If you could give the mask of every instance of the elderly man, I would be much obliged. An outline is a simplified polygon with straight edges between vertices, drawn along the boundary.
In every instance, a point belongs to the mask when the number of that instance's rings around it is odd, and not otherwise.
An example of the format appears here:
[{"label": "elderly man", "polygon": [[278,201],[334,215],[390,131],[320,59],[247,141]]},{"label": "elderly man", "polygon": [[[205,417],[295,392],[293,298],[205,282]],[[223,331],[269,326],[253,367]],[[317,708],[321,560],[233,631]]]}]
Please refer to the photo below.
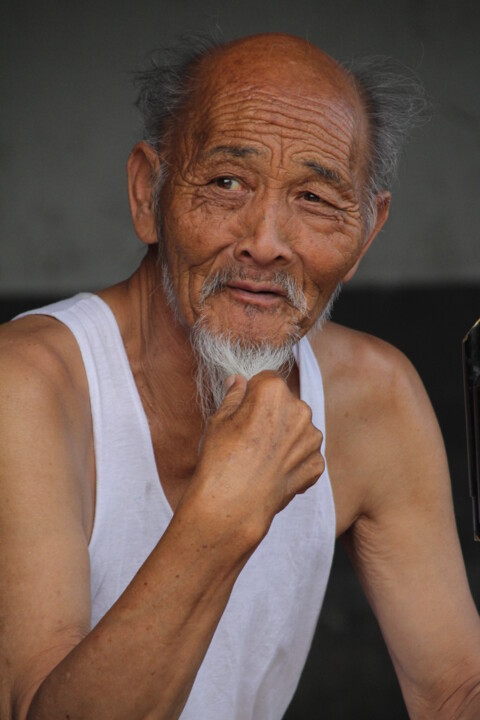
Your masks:
[{"label": "elderly man", "polygon": [[390,129],[381,123],[381,95],[309,43],[284,35],[263,35],[204,50],[185,64],[181,77],[157,67],[143,77],[140,104],[146,114],[147,140],[135,146],[128,163],[129,198],[136,234],[150,248],[131,279],[93,295],[83,294],[12,322],[1,332],[1,477],[0,530],[2,581],[1,717],[32,720],[279,719],[296,688],[323,599],[336,535],[343,538],[380,624],[412,718],[480,718],[480,625],[468,588],[455,529],[446,460],[436,421],[418,376],[403,356],[383,342],[325,321],[337,286],[350,279],[388,215],[387,158],[378,155]]}]

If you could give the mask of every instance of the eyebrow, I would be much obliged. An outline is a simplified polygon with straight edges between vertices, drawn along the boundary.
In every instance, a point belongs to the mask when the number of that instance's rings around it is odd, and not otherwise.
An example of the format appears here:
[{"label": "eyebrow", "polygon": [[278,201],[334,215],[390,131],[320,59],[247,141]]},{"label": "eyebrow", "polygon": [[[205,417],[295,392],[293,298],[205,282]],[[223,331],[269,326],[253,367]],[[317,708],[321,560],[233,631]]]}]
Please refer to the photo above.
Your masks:
[{"label": "eyebrow", "polygon": [[314,160],[306,160],[301,163],[306,167],[313,170],[320,178],[335,186],[339,188],[345,187],[345,183],[339,174],[339,173],[332,169],[324,166]]},{"label": "eyebrow", "polygon": [[219,145],[209,150],[206,156],[208,158],[216,154],[226,154],[238,158],[243,158],[250,155],[260,155],[260,152],[256,149],[252,147],[248,146],[224,145]]},{"label": "eyebrow", "polygon": [[[337,171],[325,166],[313,159],[307,159],[302,162],[303,166],[313,170],[319,177],[340,190],[345,188],[345,182]],[[225,154],[237,158],[242,158],[253,155],[258,157],[262,154],[259,150],[251,146],[229,145],[219,145],[214,147],[207,152],[206,157],[209,158],[214,155],[221,154]]]}]

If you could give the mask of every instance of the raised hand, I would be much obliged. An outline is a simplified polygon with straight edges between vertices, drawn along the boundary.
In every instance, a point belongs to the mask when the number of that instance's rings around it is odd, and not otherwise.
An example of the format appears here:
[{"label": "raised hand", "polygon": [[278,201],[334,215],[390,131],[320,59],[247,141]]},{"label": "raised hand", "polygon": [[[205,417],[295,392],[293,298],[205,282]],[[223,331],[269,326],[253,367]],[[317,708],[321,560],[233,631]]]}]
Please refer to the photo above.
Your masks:
[{"label": "raised hand", "polygon": [[259,374],[247,382],[241,375],[230,378],[231,385],[220,408],[209,420],[201,445],[199,462],[191,488],[194,493],[200,490],[217,523],[227,522],[234,529],[239,524],[260,541],[267,532],[275,514],[284,508],[297,493],[303,492],[315,482],[324,470],[324,462],[320,449],[323,438],[322,433],[312,425],[311,407],[293,395],[284,381],[275,372],[267,371]]}]

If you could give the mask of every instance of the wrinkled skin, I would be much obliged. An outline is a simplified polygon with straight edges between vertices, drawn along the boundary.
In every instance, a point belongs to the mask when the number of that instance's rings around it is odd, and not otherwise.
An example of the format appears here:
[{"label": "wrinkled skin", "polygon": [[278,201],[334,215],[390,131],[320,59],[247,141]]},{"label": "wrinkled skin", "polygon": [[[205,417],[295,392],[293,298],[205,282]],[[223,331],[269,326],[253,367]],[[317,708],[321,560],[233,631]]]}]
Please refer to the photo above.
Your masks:
[{"label": "wrinkled skin", "polygon": [[[248,64],[242,45],[230,47],[223,62],[213,70],[208,62],[201,69],[200,88],[192,97],[186,117],[172,138],[165,186],[161,198],[163,239],[181,315],[190,327],[201,314],[199,298],[203,281],[225,266],[241,269],[246,285],[231,287],[208,300],[204,310],[210,330],[217,331],[228,328],[235,334],[257,340],[280,340],[297,327],[303,335],[317,318],[337,284],[352,275],[371,238],[365,236],[362,209],[365,156],[365,123],[358,98],[345,72],[319,50],[306,50],[304,44],[296,44],[289,38],[278,38],[265,58],[264,41],[252,39]],[[304,291],[307,302],[306,315],[293,308],[271,283],[276,269],[289,273]]]}]

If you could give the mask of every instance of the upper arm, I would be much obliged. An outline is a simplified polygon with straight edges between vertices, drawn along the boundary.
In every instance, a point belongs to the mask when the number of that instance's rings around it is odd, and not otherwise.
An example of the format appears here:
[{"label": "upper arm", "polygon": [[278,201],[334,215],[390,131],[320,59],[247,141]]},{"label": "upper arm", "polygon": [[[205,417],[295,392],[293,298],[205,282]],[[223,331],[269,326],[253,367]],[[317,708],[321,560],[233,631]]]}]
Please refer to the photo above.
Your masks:
[{"label": "upper arm", "polygon": [[85,456],[86,447],[78,430],[81,419],[68,410],[72,387],[68,376],[49,350],[36,343],[20,338],[19,342],[2,342],[0,337],[0,552],[0,575],[3,581],[0,596],[0,657],[2,680],[0,699],[0,716],[22,716],[36,689],[50,671],[79,641],[89,628],[90,608],[88,541],[86,536],[81,472],[88,466]]},{"label": "upper arm", "polygon": [[[434,414],[420,379],[408,361],[396,351],[389,348],[376,371],[377,389],[371,388],[373,398],[365,404],[363,429],[354,445],[358,468],[352,471],[362,475],[363,499],[361,510],[346,538],[346,544],[363,586],[376,615],[393,661],[412,717],[425,717],[435,709],[436,714],[441,704],[464,683],[480,676],[480,623],[469,589],[455,525],[448,468],[442,437]],[[384,361],[390,369],[384,370]]]}]

